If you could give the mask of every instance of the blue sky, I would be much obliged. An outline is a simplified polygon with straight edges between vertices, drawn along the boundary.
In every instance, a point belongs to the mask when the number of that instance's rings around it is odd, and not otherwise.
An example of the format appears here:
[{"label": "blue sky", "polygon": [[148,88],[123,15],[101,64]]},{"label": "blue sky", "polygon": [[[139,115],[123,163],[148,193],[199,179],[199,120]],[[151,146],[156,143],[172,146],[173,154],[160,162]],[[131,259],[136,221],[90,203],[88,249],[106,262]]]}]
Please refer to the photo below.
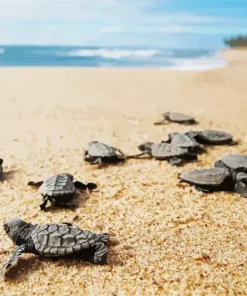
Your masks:
[{"label": "blue sky", "polygon": [[192,48],[218,48],[223,46],[223,37],[239,34],[247,34],[247,0],[117,0],[0,0],[0,44],[75,45],[117,45],[177,47]]}]

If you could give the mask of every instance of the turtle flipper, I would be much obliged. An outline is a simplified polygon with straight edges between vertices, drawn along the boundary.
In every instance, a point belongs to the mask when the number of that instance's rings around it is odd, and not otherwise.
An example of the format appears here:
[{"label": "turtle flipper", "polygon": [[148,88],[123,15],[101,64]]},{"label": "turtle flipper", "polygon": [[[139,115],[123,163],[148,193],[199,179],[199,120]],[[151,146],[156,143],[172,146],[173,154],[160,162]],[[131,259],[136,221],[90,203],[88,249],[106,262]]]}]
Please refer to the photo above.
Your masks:
[{"label": "turtle flipper", "polygon": [[28,186],[39,187],[43,184],[43,181],[36,182],[32,181],[30,181],[29,183],[28,181]]},{"label": "turtle flipper", "polygon": [[116,151],[120,153],[124,158],[125,156],[125,155],[120,149],[116,149]]},{"label": "turtle flipper", "polygon": [[73,226],[73,224],[66,222],[61,223],[69,226]]},{"label": "turtle flipper", "polygon": [[88,150],[83,149],[83,156],[84,160],[88,160],[87,155],[88,157]]},{"label": "turtle flipper", "polygon": [[232,140],[229,144],[230,146],[234,146],[240,144],[236,141]]},{"label": "turtle flipper", "polygon": [[156,122],[152,123],[155,125],[161,125],[167,122],[165,121],[167,120],[164,120]]},{"label": "turtle flipper", "polygon": [[46,197],[45,196],[44,201],[40,206],[41,210],[43,211],[44,210],[46,206],[48,201],[48,197]]},{"label": "turtle flipper", "polygon": [[97,188],[97,185],[94,183],[89,183],[86,185],[89,190],[92,190]]},{"label": "turtle flipper", "polygon": [[194,186],[197,191],[200,191],[205,193],[209,193],[213,191],[214,190],[211,190],[207,188],[202,187],[198,185],[196,185]]},{"label": "turtle flipper", "polygon": [[85,184],[81,182],[77,181],[75,183],[74,181],[74,186],[79,189],[86,190],[87,188],[91,190],[98,188],[96,187],[98,186],[94,183],[91,183]]},{"label": "turtle flipper", "polygon": [[7,263],[3,265],[1,272],[2,279],[3,278],[4,278],[6,273],[8,270],[10,268],[15,265],[18,261],[21,255],[26,251],[27,247],[27,246],[28,245],[24,244],[20,246],[19,246],[11,257]]},{"label": "turtle flipper", "polygon": [[76,208],[76,204],[73,203],[73,201],[65,201],[67,202],[61,201],[59,201],[55,200],[57,201],[52,201],[52,206],[60,207],[75,208]]},{"label": "turtle flipper", "polygon": [[103,242],[99,242],[94,244],[94,247],[96,251],[92,260],[93,263],[96,264],[105,264],[106,262],[108,250],[108,248]]},{"label": "turtle flipper", "polygon": [[135,155],[132,156],[132,158],[138,158],[143,155],[147,154],[151,157],[149,158],[152,158],[152,156],[150,152],[151,151],[143,151],[142,153]]},{"label": "turtle flipper", "polygon": [[169,164],[173,166],[173,165],[178,166],[180,166],[184,164],[184,160],[180,158],[176,157],[172,157],[174,158],[169,159]]},{"label": "turtle flipper", "polygon": [[79,189],[86,190],[87,189],[87,185],[81,182],[77,181],[75,181],[74,184],[75,187]]},{"label": "turtle flipper", "polygon": [[100,156],[99,158],[96,158],[92,163],[91,161],[92,166],[94,164],[98,164],[102,165],[102,161]]}]

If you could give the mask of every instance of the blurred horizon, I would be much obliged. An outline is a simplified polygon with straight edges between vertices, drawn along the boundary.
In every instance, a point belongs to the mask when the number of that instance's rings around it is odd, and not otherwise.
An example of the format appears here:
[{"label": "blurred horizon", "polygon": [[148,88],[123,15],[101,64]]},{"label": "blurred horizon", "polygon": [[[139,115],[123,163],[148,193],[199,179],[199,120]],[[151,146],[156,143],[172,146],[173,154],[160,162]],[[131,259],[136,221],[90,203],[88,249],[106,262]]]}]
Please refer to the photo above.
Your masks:
[{"label": "blurred horizon", "polygon": [[69,0],[52,1],[46,0],[0,0],[0,46],[25,46],[29,45],[46,46],[87,46],[110,47],[133,47],[162,48],[219,49],[224,47],[224,39],[233,36],[247,33],[247,1],[243,0],[207,0],[160,0],[146,1],[100,0]]}]

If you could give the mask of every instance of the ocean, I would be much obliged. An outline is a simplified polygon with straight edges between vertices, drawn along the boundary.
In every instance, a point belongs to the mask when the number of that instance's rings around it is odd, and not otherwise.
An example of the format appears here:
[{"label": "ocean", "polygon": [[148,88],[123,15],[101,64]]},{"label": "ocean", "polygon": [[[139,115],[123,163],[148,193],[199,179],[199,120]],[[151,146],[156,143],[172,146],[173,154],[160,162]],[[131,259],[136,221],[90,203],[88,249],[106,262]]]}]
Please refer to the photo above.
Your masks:
[{"label": "ocean", "polygon": [[60,46],[0,46],[0,66],[50,66],[95,67],[147,67],[166,68],[182,70],[201,70],[225,67],[226,63],[223,58],[216,54],[216,50],[200,49],[175,49],[157,48],[111,47]]}]

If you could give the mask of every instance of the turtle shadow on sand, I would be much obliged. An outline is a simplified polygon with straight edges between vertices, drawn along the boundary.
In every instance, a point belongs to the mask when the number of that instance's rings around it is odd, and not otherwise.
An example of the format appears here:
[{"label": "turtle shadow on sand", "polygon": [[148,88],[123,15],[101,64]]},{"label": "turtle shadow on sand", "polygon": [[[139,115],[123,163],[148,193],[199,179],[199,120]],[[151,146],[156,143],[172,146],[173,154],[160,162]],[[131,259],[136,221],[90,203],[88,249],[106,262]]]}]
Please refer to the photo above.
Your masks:
[{"label": "turtle shadow on sand", "polygon": [[[29,275],[33,273],[32,266],[37,262],[38,258],[34,256],[33,256],[29,258],[20,258],[17,265],[12,267],[10,270],[8,270],[5,276],[4,280],[8,282],[22,281],[26,280],[26,279]],[[38,271],[41,267],[42,266],[37,266],[36,270]]]},{"label": "turtle shadow on sand", "polygon": [[105,162],[103,161],[100,163],[96,165],[92,164],[90,164],[88,165],[92,168],[103,169],[108,168],[114,166],[114,167],[118,166],[116,167],[121,167],[125,165],[125,162],[128,158],[124,159],[115,161],[105,161]]},{"label": "turtle shadow on sand", "polygon": [[[89,194],[92,192],[80,191],[78,192],[76,192],[75,195],[72,200],[74,206],[66,207],[62,206],[64,205],[59,206],[55,205],[57,206],[52,205],[46,207],[43,211],[45,212],[60,213],[62,209],[67,210],[74,213],[80,208],[89,200],[91,195]],[[99,192],[99,190],[94,190],[94,192]]]},{"label": "turtle shadow on sand", "polygon": [[14,175],[20,170],[18,169],[14,170],[4,171],[2,175],[0,177],[0,181],[8,181],[14,178]]},{"label": "turtle shadow on sand", "polygon": [[[35,267],[35,272],[39,273],[43,273],[43,270],[48,262],[57,265],[55,268],[59,268],[60,265],[74,266],[82,267],[83,266],[95,266],[89,261],[91,260],[87,257],[93,255],[88,252],[87,254],[72,256],[53,258],[45,258],[34,256],[27,258],[20,258],[17,265],[8,270],[5,276],[4,281],[9,282],[18,282],[27,280],[34,272],[34,265]],[[115,251],[111,250],[108,256],[109,264],[107,263],[101,266],[122,266],[124,263],[120,261],[117,257]]]}]

